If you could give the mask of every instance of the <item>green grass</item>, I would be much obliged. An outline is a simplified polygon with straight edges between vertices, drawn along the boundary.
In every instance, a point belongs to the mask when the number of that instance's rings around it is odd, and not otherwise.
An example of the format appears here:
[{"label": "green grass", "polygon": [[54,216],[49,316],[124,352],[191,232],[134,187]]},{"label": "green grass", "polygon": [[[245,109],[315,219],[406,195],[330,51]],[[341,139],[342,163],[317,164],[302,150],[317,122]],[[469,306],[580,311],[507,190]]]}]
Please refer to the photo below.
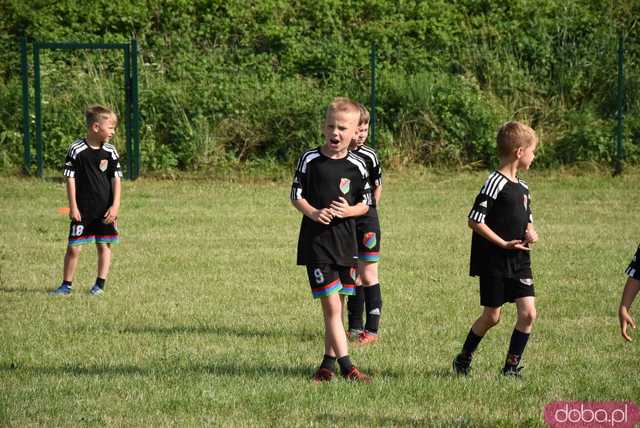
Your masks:
[{"label": "green grass", "polygon": [[525,380],[502,379],[499,374],[515,319],[515,306],[506,305],[502,322],[487,335],[476,355],[472,376],[465,379],[450,376],[450,362],[480,310],[476,280],[467,276],[470,239],[465,217],[487,173],[443,174],[414,172],[387,176],[381,210],[383,241],[381,276],[384,304],[380,343],[350,352],[355,363],[375,378],[371,387],[342,381],[316,386],[308,380],[322,356],[323,331],[319,303],[311,298],[304,269],[295,265],[295,252],[300,216],[288,201],[289,183],[234,183],[199,180],[125,182],[120,220],[122,243],[114,248],[114,261],[104,297],[93,298],[86,294],[95,276],[95,249],[89,246],[83,250],[72,297],[52,298],[45,293],[59,284],[68,223],[55,209],[66,204],[62,182],[0,177],[0,425],[17,426],[175,425],[250,426],[543,426],[543,407],[553,400],[640,400],[640,379],[637,375],[640,336],[628,345],[618,336],[616,311],[625,278],[623,272],[639,241],[638,172],[615,178],[599,175],[529,174],[535,219],[541,240],[532,252],[539,318],[524,357]]}]

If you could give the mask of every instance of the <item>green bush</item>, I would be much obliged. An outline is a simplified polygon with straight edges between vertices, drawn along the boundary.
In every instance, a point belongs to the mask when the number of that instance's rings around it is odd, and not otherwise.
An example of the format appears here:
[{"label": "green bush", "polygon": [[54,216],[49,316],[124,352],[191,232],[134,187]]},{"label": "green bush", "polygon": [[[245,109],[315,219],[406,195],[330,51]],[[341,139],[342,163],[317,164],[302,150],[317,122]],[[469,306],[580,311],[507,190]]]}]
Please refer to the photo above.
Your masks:
[{"label": "green bush", "polygon": [[[0,3],[0,169],[15,169],[22,161],[20,70],[18,44],[21,37],[50,41],[93,41],[126,42],[132,37],[139,39],[141,138],[142,169],[147,171],[176,169],[203,172],[254,165],[290,165],[303,150],[321,143],[319,128],[325,106],[333,96],[347,95],[366,103],[369,96],[369,55],[372,42],[378,45],[377,142],[382,155],[390,165],[410,164],[488,166],[494,162],[494,138],[497,127],[508,119],[527,121],[544,136],[536,162],[543,167],[582,161],[610,162],[613,155],[613,124],[617,113],[616,78],[617,35],[621,28],[626,32],[626,137],[628,162],[637,162],[640,107],[640,35],[637,30],[640,3],[630,0],[615,2],[579,0],[501,1],[495,0],[471,1],[391,2],[384,0],[324,0],[289,2],[278,0],[212,2],[207,0],[94,1],[90,9],[74,0],[20,2],[10,0]],[[123,113],[121,58],[118,53],[47,51],[42,55],[43,91],[43,136],[46,167],[58,168],[68,144],[83,133],[82,112],[88,103],[103,102]],[[121,125],[116,143],[125,161],[124,133]]]}]

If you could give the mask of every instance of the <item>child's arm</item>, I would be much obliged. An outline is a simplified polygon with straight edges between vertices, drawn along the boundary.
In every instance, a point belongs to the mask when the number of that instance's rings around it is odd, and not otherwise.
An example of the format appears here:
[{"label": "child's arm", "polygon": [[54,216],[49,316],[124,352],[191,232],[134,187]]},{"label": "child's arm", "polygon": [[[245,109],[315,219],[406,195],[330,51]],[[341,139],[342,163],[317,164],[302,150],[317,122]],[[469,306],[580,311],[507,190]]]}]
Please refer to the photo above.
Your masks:
[{"label": "child's arm", "polygon": [[105,223],[111,224],[117,219],[120,203],[121,186],[121,182],[120,177],[116,175],[111,180],[112,189],[113,195],[113,203],[109,208],[104,215]]},{"label": "child's arm", "polygon": [[352,206],[349,205],[347,200],[343,197],[339,197],[338,201],[333,201],[329,207],[335,216],[339,218],[356,217],[361,216],[367,213],[369,209],[369,205],[364,201],[362,201]]},{"label": "child's arm", "polygon": [[534,243],[538,241],[539,237],[537,233],[533,224],[534,223],[528,223],[527,230],[526,228],[524,243]]},{"label": "child's arm", "polygon": [[376,203],[376,206],[379,206],[381,197],[382,189],[382,184],[381,184],[375,188],[373,192],[373,196]]},{"label": "child's arm", "polygon": [[634,329],[636,329],[636,324],[629,312],[631,306],[636,296],[640,290],[640,281],[639,281],[629,276],[624,288],[618,313],[619,317],[621,335],[625,340],[630,341],[632,340],[627,332],[627,328],[629,325]]},{"label": "child's arm", "polygon": [[322,209],[318,209],[309,204],[307,200],[303,198],[292,200],[292,203],[296,209],[309,218],[314,221],[320,223],[327,225],[329,224],[334,216],[331,209],[327,208]]},{"label": "child's arm", "polygon": [[81,220],[81,216],[76,200],[76,192],[75,177],[67,177],[66,182],[66,186],[69,208],[69,217],[71,221],[80,222]]},{"label": "child's arm", "polygon": [[469,219],[468,224],[471,229],[495,245],[501,248],[511,250],[519,250],[530,251],[530,249],[524,245],[526,242],[519,240],[506,241],[499,236],[490,228],[486,224],[482,223],[475,222],[474,220]]}]

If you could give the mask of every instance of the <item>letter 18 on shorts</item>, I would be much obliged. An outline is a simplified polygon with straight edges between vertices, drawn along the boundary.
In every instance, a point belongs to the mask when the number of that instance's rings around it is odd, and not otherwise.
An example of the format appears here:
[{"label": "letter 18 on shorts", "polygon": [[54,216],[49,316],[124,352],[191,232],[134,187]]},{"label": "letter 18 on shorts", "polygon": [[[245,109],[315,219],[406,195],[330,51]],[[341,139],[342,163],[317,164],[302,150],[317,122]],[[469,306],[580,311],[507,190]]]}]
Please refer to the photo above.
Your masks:
[{"label": "letter 18 on shorts", "polygon": [[535,290],[532,278],[516,278],[485,275],[480,275],[480,291],[481,305],[487,307],[491,307],[495,308],[500,307],[507,302],[514,302],[516,299],[524,297],[535,296]]},{"label": "letter 18 on shorts", "polygon": [[337,293],[345,295],[355,295],[355,283],[356,271],[355,267],[349,267],[323,264],[318,265],[308,265],[306,268],[313,297],[318,298],[328,296]]},{"label": "letter 18 on shorts", "polygon": [[71,222],[69,231],[68,244],[72,246],[86,244],[94,242],[97,244],[107,244],[116,243],[119,241],[119,237],[116,224],[108,224],[104,223],[103,219],[96,219],[88,223],[81,222]]}]

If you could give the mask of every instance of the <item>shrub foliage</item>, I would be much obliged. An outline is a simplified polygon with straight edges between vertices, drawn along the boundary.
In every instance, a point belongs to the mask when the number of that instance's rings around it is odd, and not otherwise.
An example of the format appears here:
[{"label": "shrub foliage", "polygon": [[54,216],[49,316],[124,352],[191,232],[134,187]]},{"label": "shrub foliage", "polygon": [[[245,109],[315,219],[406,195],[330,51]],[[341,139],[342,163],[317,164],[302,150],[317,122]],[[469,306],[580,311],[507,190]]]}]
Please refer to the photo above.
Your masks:
[{"label": "shrub foliage", "polygon": [[[262,0],[249,3],[237,0],[148,0],[139,2],[95,0],[90,7],[75,0],[53,2],[8,0],[0,3],[0,169],[16,168],[22,156],[19,38],[45,41],[126,42],[135,36],[139,41],[142,165],[145,170],[173,169],[211,171],[258,163],[291,163],[303,149],[319,144],[322,109],[335,95],[346,95],[370,103],[370,49],[374,42],[378,50],[377,143],[389,165],[410,163],[487,166],[494,156],[494,134],[500,123],[514,118],[528,122],[537,129],[543,142],[537,162],[547,166],[586,161],[604,163],[613,160],[615,119],[617,114],[617,62],[618,34],[624,33],[626,70],[625,135],[627,161],[640,161],[640,5],[637,1],[547,0],[532,1],[464,0],[451,1],[321,0]],[[45,160],[47,167],[57,168],[70,141],[83,133],[81,112],[88,103],[103,102],[123,111],[123,84],[120,54],[114,53],[44,51],[42,57]],[[123,149],[123,137],[116,142]]]}]

